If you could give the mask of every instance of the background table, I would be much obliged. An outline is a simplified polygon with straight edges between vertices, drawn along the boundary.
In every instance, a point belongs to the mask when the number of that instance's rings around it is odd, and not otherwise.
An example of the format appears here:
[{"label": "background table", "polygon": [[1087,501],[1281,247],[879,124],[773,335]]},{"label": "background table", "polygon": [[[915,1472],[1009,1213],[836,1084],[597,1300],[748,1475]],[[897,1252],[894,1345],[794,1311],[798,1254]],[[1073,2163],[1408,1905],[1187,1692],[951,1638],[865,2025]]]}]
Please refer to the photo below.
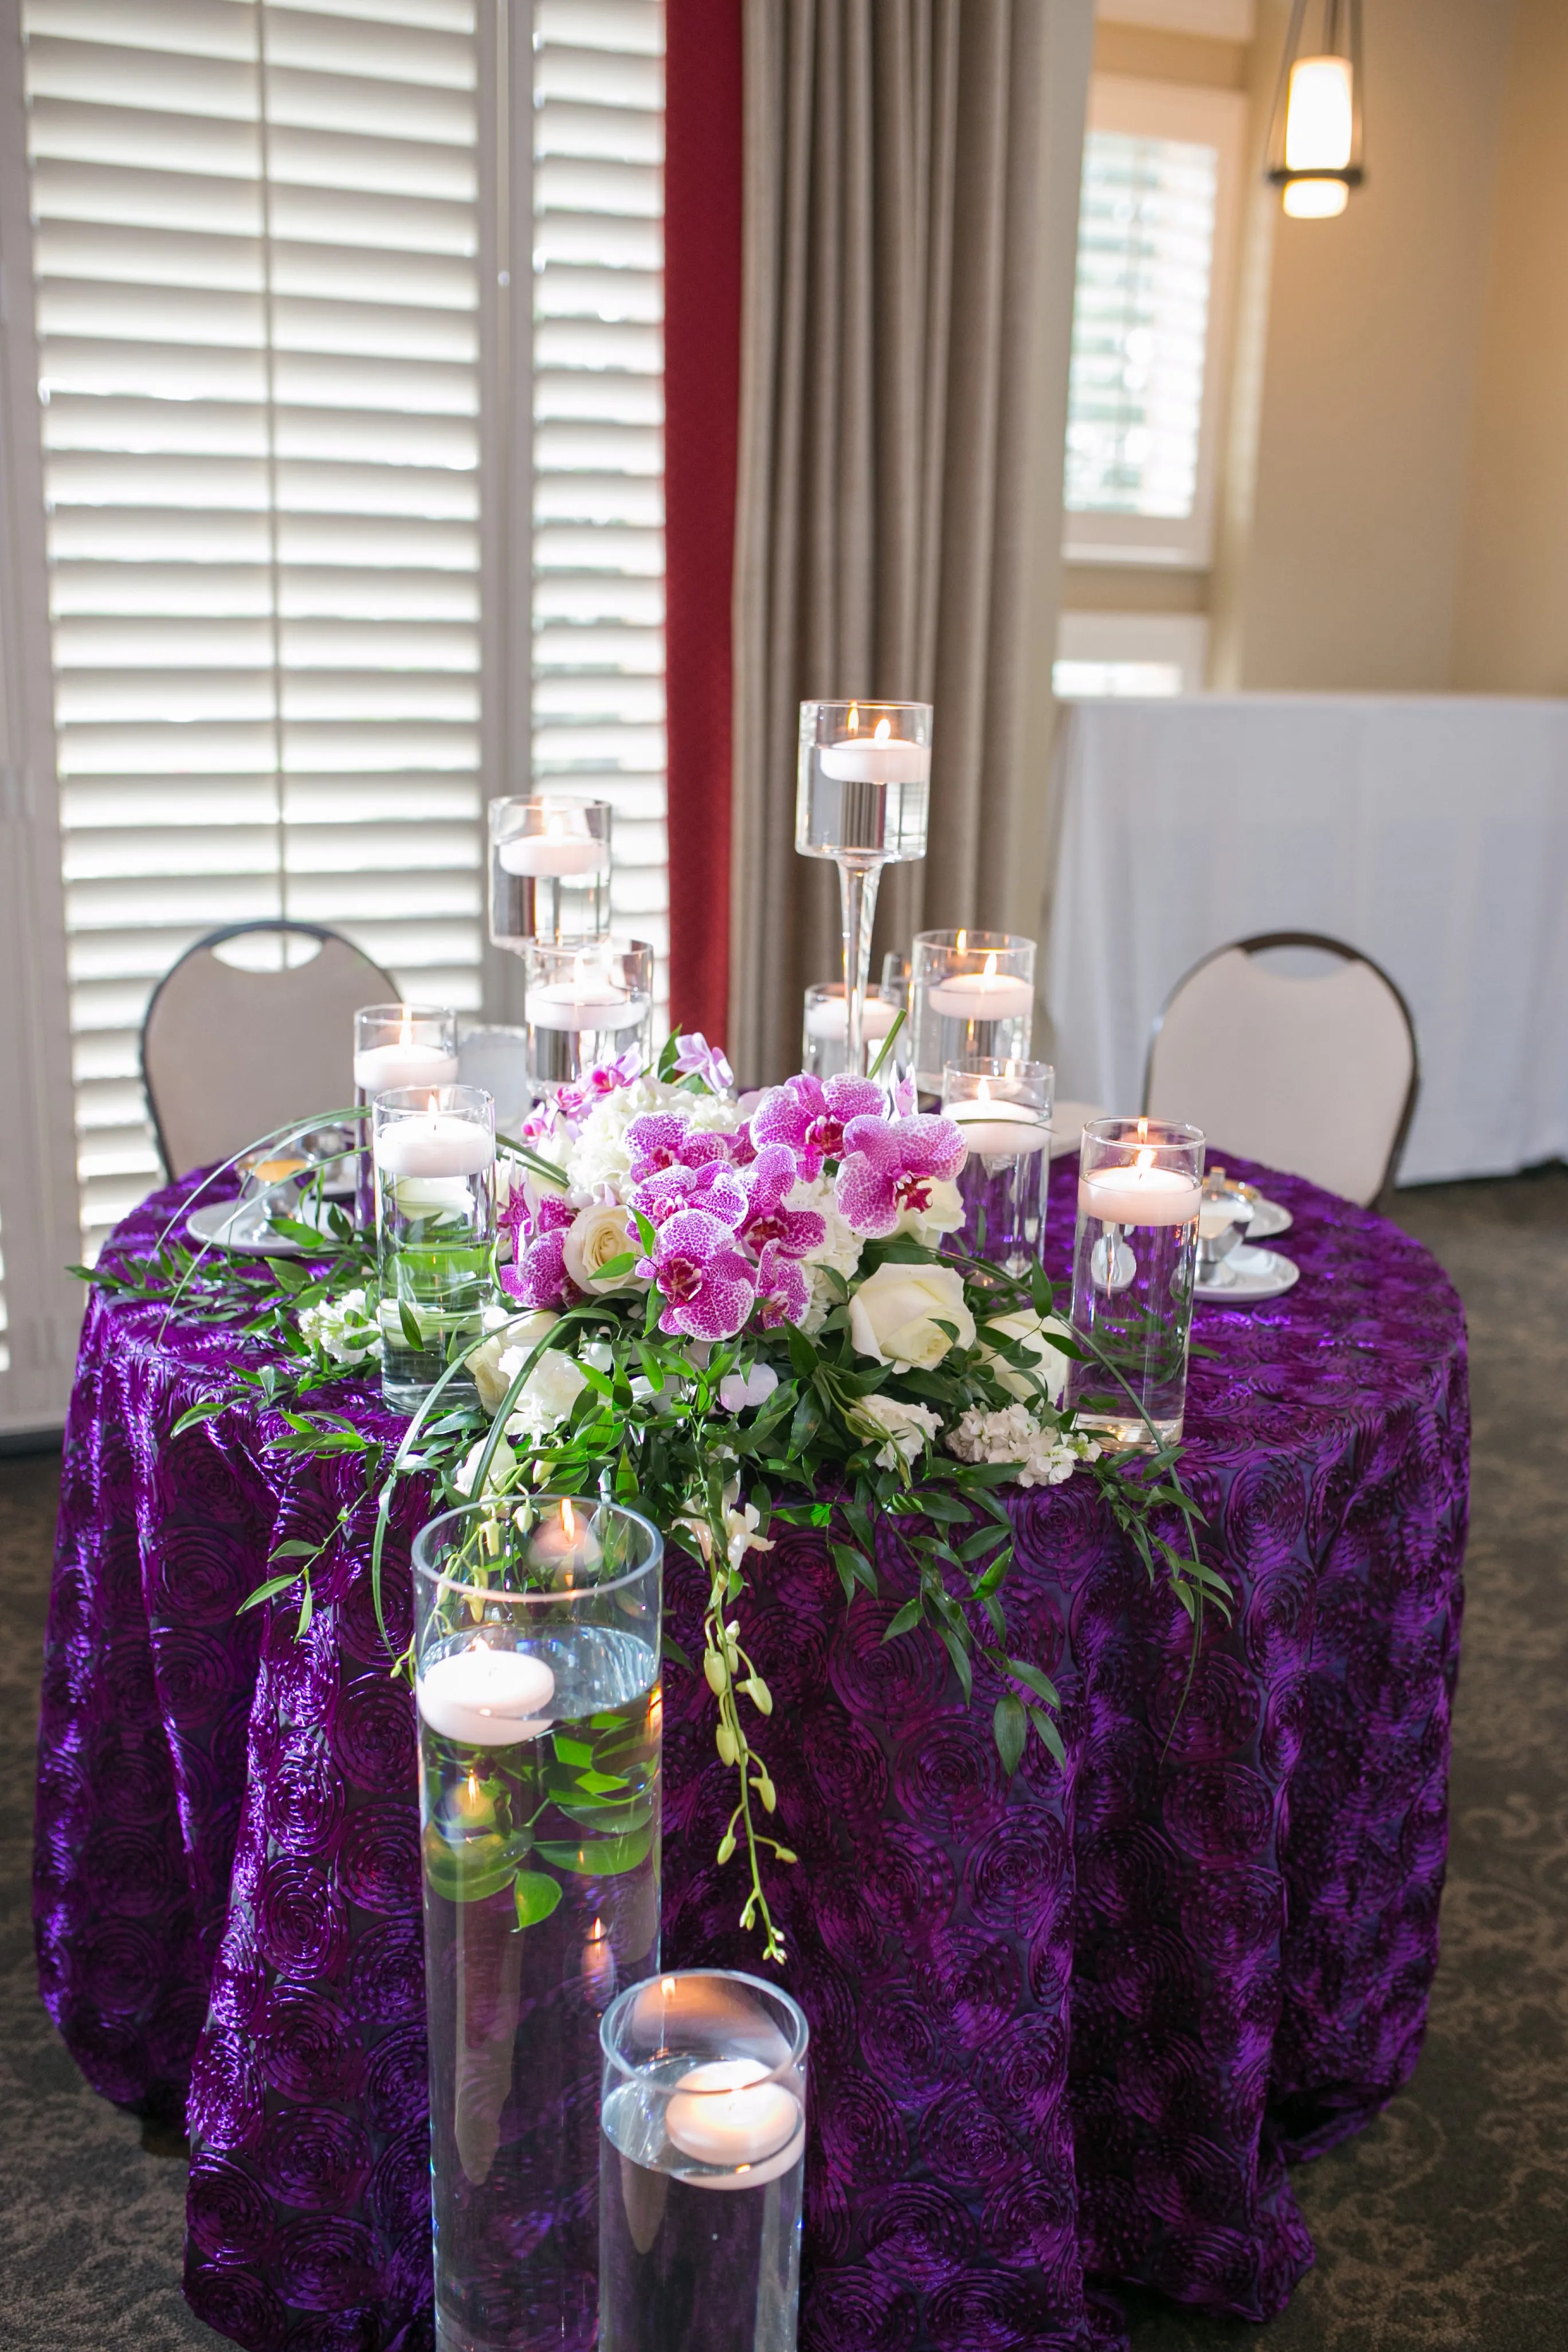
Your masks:
[{"label": "background table", "polygon": [[1422,1061],[1422,1093],[1400,1172],[1405,1182],[1508,1172],[1568,1153],[1568,700],[1258,694],[1074,703],[1058,731],[1053,793],[1058,832],[1047,982],[1060,1091],[1125,1111],[1140,1107],[1151,1025],[1174,982],[1205,954],[1244,936],[1287,929],[1324,931],[1368,953],[1389,971],[1413,1007]]},{"label": "background table", "polygon": [[[1303,1279],[1286,1298],[1247,1309],[1199,1308],[1188,1467],[1238,1601],[1231,1628],[1212,1618],[1189,1693],[1187,1622],[1148,1581],[1085,1481],[1017,1498],[1008,1633],[1062,1688],[1065,1771],[1033,1748],[1009,1785],[989,1742],[990,1690],[966,1709],[927,1636],[880,1643],[904,1580],[896,1551],[882,1559],[889,1599],[849,1611],[816,1537],[788,1533],[759,1569],[748,1642],[777,1695],[766,1744],[797,1866],[771,1882],[814,2040],[804,2343],[815,2352],[1086,2352],[1119,2340],[1115,2282],[1144,2282],[1208,2311],[1262,2318],[1279,2309],[1311,2253],[1284,2166],[1356,2129],[1405,2080],[1416,2059],[1436,1955],[1468,1439],[1459,1303],[1426,1252],[1378,1219],[1281,1177]],[[172,1423],[232,1360],[232,1341],[95,1297],[85,1330],[68,1442],[40,1748],[36,1916],[44,1999],[89,2081],[114,2099],[190,2116],[194,2143],[186,2293],[201,2315],[257,2352],[409,2352],[429,2342],[427,2149],[413,1702],[387,1675],[361,1541],[329,1554],[302,1644],[287,1604],[235,1616],[284,1536],[326,1533],[353,1472],[268,1451],[282,1424],[236,1413],[173,1440]],[[729,1800],[700,1683],[676,1670],[667,1683],[666,1958],[757,1965],[736,1925],[741,1880],[710,1862]],[[401,1502],[387,1592],[395,1640],[406,1636],[406,1544],[425,1506],[412,1486]],[[676,1633],[695,1638],[701,1580],[674,1554],[668,1586]],[[1066,1256],[1075,1169],[1052,1175],[1051,1261]],[[134,1250],[166,1218],[174,1192],[129,1220],[113,1247]],[[373,1391],[345,1400],[368,1433],[397,1433]]]}]

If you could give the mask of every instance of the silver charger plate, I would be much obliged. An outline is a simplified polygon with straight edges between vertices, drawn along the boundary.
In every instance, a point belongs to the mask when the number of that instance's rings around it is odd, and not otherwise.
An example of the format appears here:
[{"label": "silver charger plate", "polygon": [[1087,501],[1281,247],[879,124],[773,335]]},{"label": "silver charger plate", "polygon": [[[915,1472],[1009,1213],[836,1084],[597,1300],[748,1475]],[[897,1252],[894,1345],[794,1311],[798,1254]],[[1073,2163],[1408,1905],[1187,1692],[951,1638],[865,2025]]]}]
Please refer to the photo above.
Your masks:
[{"label": "silver charger plate", "polygon": [[[190,1212],[185,1221],[187,1233],[200,1243],[239,1254],[279,1257],[299,1257],[305,1254],[302,1244],[273,1232],[263,1202],[226,1202],[204,1203]],[[330,1233],[322,1233],[321,1253],[335,1251],[340,1244]],[[312,1222],[306,1208],[301,1207],[289,1213],[303,1223]]]},{"label": "silver charger plate", "polygon": [[1292,1288],[1300,1278],[1299,1265],[1277,1253],[1246,1244],[1237,1247],[1222,1264],[1233,1278],[1222,1283],[1198,1281],[1194,1285],[1194,1297],[1210,1304],[1244,1304],[1279,1297]]},{"label": "silver charger plate", "polygon": [[1258,1195],[1252,1202],[1252,1215],[1247,1227],[1249,1242],[1273,1238],[1289,1230],[1294,1223],[1292,1213],[1283,1205]]}]

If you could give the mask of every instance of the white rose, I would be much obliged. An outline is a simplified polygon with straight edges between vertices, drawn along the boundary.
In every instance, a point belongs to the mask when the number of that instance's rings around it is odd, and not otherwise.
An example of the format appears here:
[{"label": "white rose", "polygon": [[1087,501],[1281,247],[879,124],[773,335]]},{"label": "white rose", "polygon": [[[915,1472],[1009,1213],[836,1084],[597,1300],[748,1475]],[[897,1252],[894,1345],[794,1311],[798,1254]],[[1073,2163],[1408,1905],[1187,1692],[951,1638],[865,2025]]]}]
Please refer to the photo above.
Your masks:
[{"label": "white rose", "polygon": [[499,1410],[510,1385],[527,1356],[560,1318],[552,1310],[542,1309],[507,1319],[469,1359],[469,1368],[485,1411],[493,1417]]},{"label": "white rose", "polygon": [[302,1335],[331,1360],[353,1366],[381,1351],[382,1335],[362,1288],[354,1288],[335,1300],[330,1299],[300,1310],[296,1319]]},{"label": "white rose", "polygon": [[924,1208],[907,1206],[901,1210],[895,1230],[897,1235],[910,1237],[925,1247],[935,1247],[944,1234],[958,1230],[965,1222],[965,1211],[957,1183],[950,1180],[934,1180],[930,1183],[928,1202]]},{"label": "white rose", "polygon": [[929,1368],[940,1363],[954,1342],[939,1326],[939,1320],[953,1326],[960,1347],[973,1346],[975,1335],[974,1320],[965,1302],[962,1276],[952,1267],[888,1263],[880,1266],[852,1293],[849,1302],[850,1332],[856,1350],[879,1362]]},{"label": "white rose", "polygon": [[[1068,1328],[1058,1317],[1043,1319],[1030,1310],[1022,1310],[1006,1316],[990,1318],[992,1328],[1025,1348],[1044,1384],[1046,1394],[1052,1403],[1058,1403],[1063,1392],[1068,1358],[1042,1335],[1052,1330],[1068,1337]],[[982,1349],[992,1374],[1009,1394],[1028,1402],[1039,1393],[1024,1370],[1006,1363],[988,1347]]]},{"label": "white rose", "polygon": [[858,1270],[864,1244],[837,1210],[834,1181],[823,1175],[813,1181],[796,1181],[783,1204],[789,1209],[811,1211],[822,1217],[826,1229],[823,1244],[805,1254],[801,1262],[808,1282],[810,1296],[806,1310],[799,1327],[807,1338],[816,1335],[833,1307],[841,1302],[842,1293],[831,1277],[836,1273],[847,1282]]},{"label": "white rose", "polygon": [[875,1456],[879,1466],[893,1470],[910,1465],[941,1432],[941,1416],[931,1408],[880,1395],[870,1395],[861,1400],[847,1416],[856,1433],[869,1442],[879,1437],[886,1440]]},{"label": "white rose", "polygon": [[628,1237],[628,1217],[625,1208],[614,1203],[583,1208],[565,1234],[563,1255],[567,1272],[580,1290],[604,1295],[633,1286],[637,1278],[630,1270],[608,1280],[602,1278],[600,1269],[635,1246]]},{"label": "white rose", "polygon": [[[546,1348],[522,1388],[506,1426],[508,1434],[538,1436],[560,1423],[569,1414],[577,1397],[588,1384],[581,1368],[574,1359],[561,1349]],[[519,1355],[513,1371],[520,1368],[524,1357]]]}]

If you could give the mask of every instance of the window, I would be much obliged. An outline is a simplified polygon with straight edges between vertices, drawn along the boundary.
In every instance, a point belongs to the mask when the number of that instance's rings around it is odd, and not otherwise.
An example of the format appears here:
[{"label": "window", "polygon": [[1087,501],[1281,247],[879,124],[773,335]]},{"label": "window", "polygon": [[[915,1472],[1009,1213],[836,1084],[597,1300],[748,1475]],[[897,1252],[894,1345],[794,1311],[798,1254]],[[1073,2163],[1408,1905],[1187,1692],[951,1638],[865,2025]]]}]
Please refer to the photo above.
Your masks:
[{"label": "window", "polygon": [[1092,86],[1082,177],[1065,478],[1065,552],[1073,560],[1207,564],[1211,549],[1215,477],[1245,101],[1237,93],[1100,75]]},{"label": "window", "polygon": [[1195,693],[1205,687],[1208,624],[1203,615],[1102,613],[1065,613],[1059,617],[1052,689],[1058,698],[1133,696],[1142,697]]},{"label": "window", "polygon": [[[616,803],[613,919],[667,955],[661,427],[663,18],[656,0],[21,0],[56,733],[81,1218],[88,1248],[158,1177],[138,1074],[137,1037],[151,988],[190,942],[216,925],[280,915],[342,929],[414,994],[479,1012],[485,989],[483,803],[490,794],[554,782]],[[504,356],[510,331],[531,360],[532,466],[511,467]],[[531,269],[506,270],[507,160],[531,152]],[[522,646],[532,703],[485,732],[485,705],[510,645]],[[496,69],[508,37],[523,44],[510,137]]]}]

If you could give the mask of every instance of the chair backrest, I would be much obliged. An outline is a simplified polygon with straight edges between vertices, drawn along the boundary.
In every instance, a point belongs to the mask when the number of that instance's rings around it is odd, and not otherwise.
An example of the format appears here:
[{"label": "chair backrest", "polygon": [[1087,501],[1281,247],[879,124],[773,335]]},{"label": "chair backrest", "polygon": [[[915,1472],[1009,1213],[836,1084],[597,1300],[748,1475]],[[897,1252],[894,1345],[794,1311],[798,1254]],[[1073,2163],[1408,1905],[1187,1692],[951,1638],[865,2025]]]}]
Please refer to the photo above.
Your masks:
[{"label": "chair backrest", "polygon": [[[1229,1150],[1301,1176],[1365,1206],[1373,1202],[1392,1181],[1415,1108],[1420,1072],[1414,1024],[1402,993],[1379,966],[1346,944],[1315,933],[1274,933],[1246,939],[1212,953],[1180,980],[1152,1027],[1142,1108],[1152,1115],[1194,1122],[1204,1129],[1213,1153]],[[1266,950],[1308,948],[1332,964],[1302,976],[1260,961]]]},{"label": "chair backrest", "polygon": [[[363,1005],[397,1000],[397,986],[381,968],[340,935],[314,925],[273,920],[225,927],[196,942],[172,967],[152,997],[142,1030],[142,1075],[161,1153],[171,1177],[228,1157],[286,1122],[353,1103],[353,1013]],[[214,952],[224,941],[275,936],[281,970],[242,968]],[[315,943],[308,961],[288,962],[292,943]]]}]

